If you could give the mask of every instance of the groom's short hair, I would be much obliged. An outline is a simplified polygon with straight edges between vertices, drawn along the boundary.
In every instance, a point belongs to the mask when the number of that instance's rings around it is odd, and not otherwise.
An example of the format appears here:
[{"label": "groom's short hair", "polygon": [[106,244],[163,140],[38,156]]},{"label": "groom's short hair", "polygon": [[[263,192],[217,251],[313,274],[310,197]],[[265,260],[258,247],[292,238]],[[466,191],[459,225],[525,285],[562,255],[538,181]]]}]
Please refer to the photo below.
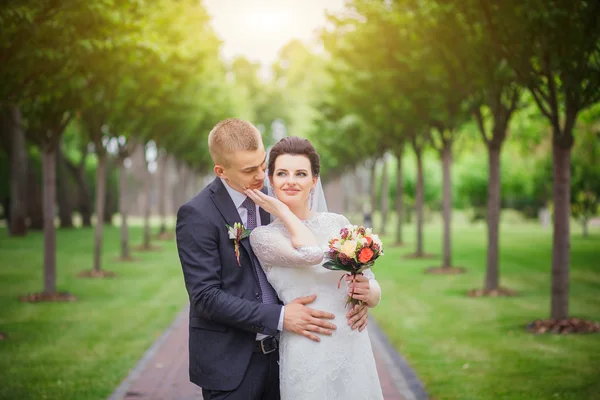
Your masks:
[{"label": "groom's short hair", "polygon": [[230,161],[228,155],[237,151],[251,151],[258,150],[262,143],[260,131],[250,122],[236,118],[229,118],[216,124],[208,135],[208,144],[211,157],[215,165],[217,164],[225,166],[230,166]]}]

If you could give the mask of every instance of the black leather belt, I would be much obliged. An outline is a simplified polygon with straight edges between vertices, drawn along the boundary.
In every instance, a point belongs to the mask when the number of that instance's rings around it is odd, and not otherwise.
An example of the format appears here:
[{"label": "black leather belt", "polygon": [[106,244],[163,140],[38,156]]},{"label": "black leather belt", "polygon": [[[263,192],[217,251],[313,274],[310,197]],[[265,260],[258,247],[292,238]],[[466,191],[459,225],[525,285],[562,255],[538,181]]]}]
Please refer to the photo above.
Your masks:
[{"label": "black leather belt", "polygon": [[271,336],[272,337],[267,337],[260,340],[256,340],[254,343],[253,352],[256,352],[266,354],[272,353],[278,349],[278,343],[277,339]]}]

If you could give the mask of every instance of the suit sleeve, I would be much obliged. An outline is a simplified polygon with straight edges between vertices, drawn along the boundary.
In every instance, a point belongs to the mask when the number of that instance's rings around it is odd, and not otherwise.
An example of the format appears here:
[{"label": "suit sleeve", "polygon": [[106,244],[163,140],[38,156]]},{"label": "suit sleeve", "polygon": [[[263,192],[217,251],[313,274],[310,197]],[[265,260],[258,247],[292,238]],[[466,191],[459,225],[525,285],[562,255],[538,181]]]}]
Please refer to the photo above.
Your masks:
[{"label": "suit sleeve", "polygon": [[264,304],[240,298],[225,292],[221,287],[221,264],[219,255],[217,227],[205,218],[202,213],[189,205],[184,205],[178,210],[176,229],[177,245],[185,282],[191,305],[198,314],[204,318],[236,328],[257,333],[270,334],[276,334],[282,306],[277,304]]}]

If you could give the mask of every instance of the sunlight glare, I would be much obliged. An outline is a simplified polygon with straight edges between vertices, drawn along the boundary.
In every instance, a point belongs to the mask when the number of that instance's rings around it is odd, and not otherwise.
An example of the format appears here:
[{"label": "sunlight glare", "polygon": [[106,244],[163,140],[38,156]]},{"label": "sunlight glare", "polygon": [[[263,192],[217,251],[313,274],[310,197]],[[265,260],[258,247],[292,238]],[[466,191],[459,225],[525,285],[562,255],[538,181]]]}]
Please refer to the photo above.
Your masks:
[{"label": "sunlight glare", "polygon": [[280,12],[257,11],[250,13],[247,17],[247,22],[250,28],[255,30],[259,30],[271,33],[279,32],[285,25],[285,21],[289,21],[289,14]]}]

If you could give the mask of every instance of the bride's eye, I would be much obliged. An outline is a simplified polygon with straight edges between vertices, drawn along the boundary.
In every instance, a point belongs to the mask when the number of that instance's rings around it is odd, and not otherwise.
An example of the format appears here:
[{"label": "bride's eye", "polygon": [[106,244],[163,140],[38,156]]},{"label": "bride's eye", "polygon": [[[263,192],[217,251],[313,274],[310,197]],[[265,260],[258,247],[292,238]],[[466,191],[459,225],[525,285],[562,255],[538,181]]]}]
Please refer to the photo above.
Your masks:
[{"label": "bride's eye", "polygon": [[277,173],[277,176],[280,177],[285,176],[285,173],[280,171],[280,172]]},{"label": "bride's eye", "polygon": [[298,176],[305,177],[306,175],[306,173],[305,172],[301,172],[297,174]]}]

